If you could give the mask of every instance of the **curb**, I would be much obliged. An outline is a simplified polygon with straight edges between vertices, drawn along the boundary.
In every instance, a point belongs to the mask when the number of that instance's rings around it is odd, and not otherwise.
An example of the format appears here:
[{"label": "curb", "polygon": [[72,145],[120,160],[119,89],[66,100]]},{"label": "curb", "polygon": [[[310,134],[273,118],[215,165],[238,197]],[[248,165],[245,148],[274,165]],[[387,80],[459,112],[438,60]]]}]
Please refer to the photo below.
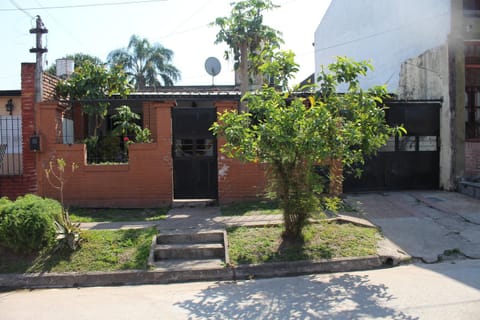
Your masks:
[{"label": "curb", "polygon": [[140,271],[134,270],[130,271],[108,272],[74,273],[9,274],[0,274],[0,288],[7,289],[60,288],[131,285],[162,284],[201,281],[233,281],[260,278],[284,277],[309,274],[343,272],[377,269],[390,266],[385,257],[375,256],[370,256],[359,258],[346,258],[312,261],[277,262],[254,265],[243,265],[236,267],[231,267],[197,270],[153,271]]}]

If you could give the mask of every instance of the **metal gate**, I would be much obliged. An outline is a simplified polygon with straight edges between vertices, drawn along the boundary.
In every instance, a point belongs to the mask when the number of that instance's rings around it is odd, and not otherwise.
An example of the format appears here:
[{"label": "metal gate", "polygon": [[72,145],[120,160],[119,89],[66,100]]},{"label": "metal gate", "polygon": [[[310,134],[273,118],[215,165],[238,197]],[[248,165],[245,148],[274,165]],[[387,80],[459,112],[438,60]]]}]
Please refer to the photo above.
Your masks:
[{"label": "metal gate", "polygon": [[344,192],[350,192],[384,190],[429,189],[439,189],[439,159],[440,143],[439,139],[440,129],[440,102],[392,102],[388,104],[389,108],[386,112],[386,120],[390,126],[403,124],[407,131],[407,136],[391,138],[387,145],[381,149],[375,157],[368,159],[363,167],[362,177],[358,179],[347,173],[344,182]]},{"label": "metal gate", "polygon": [[173,146],[172,154],[173,160],[174,194],[174,199],[217,199],[217,147],[216,140],[209,128],[216,119],[216,108],[172,108]]}]

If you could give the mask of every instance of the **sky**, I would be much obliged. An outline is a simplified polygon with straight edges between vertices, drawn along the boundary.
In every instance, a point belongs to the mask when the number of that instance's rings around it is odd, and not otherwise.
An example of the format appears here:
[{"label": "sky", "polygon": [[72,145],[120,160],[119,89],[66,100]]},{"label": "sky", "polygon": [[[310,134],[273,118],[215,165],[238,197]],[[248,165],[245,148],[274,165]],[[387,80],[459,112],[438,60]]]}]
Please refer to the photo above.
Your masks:
[{"label": "sky", "polygon": [[[49,50],[44,57],[44,68],[54,64],[56,60],[68,54],[81,53],[93,55],[105,61],[109,52],[113,50],[126,47],[131,36],[135,34],[154,43],[159,43],[174,52],[173,64],[181,71],[181,79],[176,85],[212,85],[212,78],[204,69],[205,60],[209,57],[215,57],[220,60],[222,70],[214,79],[215,85],[226,85],[234,83],[233,62],[224,60],[224,51],[228,48],[223,44],[214,44],[218,28],[208,25],[218,17],[228,16],[231,10],[231,0],[22,0],[5,0],[0,3],[0,15],[3,43],[0,64],[0,90],[13,90],[20,89],[20,70],[22,62],[35,62],[35,54],[28,51],[35,46],[35,35],[28,32],[35,26],[35,17],[39,14],[48,32],[43,38],[43,46]],[[315,71],[314,60],[314,33],[331,1],[327,0],[273,0],[280,7],[264,14],[264,23],[282,32],[285,43],[281,48],[293,51],[300,66],[294,83],[302,81]]]}]

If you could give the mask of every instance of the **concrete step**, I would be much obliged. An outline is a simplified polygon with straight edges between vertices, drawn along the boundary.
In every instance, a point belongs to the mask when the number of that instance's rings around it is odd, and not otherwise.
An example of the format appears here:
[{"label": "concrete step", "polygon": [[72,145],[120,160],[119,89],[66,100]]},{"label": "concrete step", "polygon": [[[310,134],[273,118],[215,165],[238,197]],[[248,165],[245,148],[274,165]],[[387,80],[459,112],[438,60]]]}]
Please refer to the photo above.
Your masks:
[{"label": "concrete step", "polygon": [[169,259],[198,259],[221,258],[225,258],[225,249],[223,243],[199,243],[197,244],[158,244],[154,246],[153,251],[155,261]]},{"label": "concrete step", "polygon": [[199,243],[219,243],[223,244],[224,240],[224,231],[200,231],[192,233],[178,232],[161,232],[157,237],[157,244],[185,244],[192,243],[190,244]]},{"label": "concrete step", "polygon": [[174,199],[172,203],[172,208],[190,208],[203,207],[212,206],[216,204],[218,200],[214,199]]},{"label": "concrete step", "polygon": [[225,265],[223,259],[202,259],[198,260],[186,259],[171,259],[169,260],[165,260],[155,261],[152,266],[154,268],[157,270],[166,270],[164,271],[173,270],[179,271],[186,270],[195,270],[216,269],[223,268]]}]

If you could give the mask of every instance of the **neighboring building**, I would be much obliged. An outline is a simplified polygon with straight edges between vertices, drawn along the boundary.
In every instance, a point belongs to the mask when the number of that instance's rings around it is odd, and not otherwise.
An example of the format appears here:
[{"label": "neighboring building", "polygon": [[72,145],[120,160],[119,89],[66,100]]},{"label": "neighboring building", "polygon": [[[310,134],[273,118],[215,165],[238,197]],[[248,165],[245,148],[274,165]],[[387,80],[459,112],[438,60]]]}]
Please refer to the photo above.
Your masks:
[{"label": "neighboring building", "polygon": [[0,91],[0,172],[0,176],[7,177],[18,176],[22,174],[23,165],[22,164],[22,139],[21,90],[9,90],[7,91]]},{"label": "neighboring building", "polygon": [[[468,0],[406,0],[402,1],[388,0],[363,0],[359,1],[333,0],[315,34],[315,45],[316,73],[324,65],[332,62],[335,56],[348,56],[358,60],[371,60],[375,70],[361,82],[363,87],[386,84],[398,103],[403,103],[404,112],[398,119],[410,120],[413,129],[404,140],[395,142],[394,151],[404,152],[410,156],[415,153],[430,159],[430,167],[438,168],[438,187],[448,190],[455,189],[461,177],[480,175],[480,1]],[[438,159],[429,155],[433,144],[438,153]],[[415,169],[418,158],[410,157],[411,168]],[[438,136],[432,134],[438,126]],[[436,112],[435,104],[441,108]],[[422,151],[422,143],[427,148]],[[392,106],[391,114],[396,113]],[[424,107],[415,109],[419,104]],[[439,120],[435,119],[438,112]]]}]

